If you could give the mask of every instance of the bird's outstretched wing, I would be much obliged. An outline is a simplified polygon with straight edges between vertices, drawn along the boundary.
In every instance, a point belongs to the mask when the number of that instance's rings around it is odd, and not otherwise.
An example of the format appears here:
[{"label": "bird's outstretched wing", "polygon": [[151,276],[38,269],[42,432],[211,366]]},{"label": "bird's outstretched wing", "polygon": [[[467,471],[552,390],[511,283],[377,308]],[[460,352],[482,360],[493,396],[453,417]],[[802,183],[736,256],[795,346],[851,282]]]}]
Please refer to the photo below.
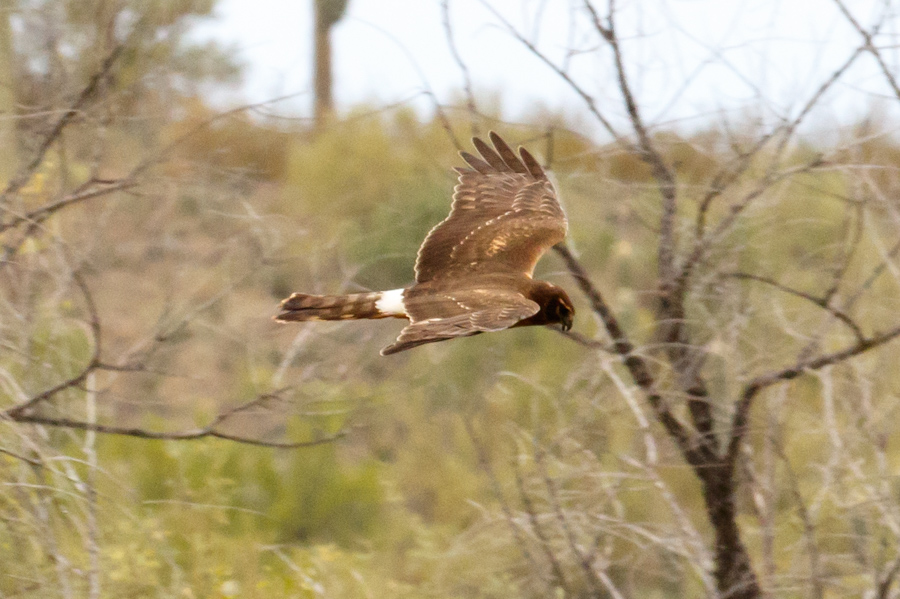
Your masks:
[{"label": "bird's outstretched wing", "polygon": [[496,133],[490,132],[493,149],[477,137],[472,140],[482,158],[463,152],[462,156],[471,168],[457,168],[459,182],[455,189],[450,215],[431,230],[419,250],[416,266],[416,280],[420,283],[440,278],[453,278],[462,274],[500,272],[532,274],[537,261],[546,250],[564,239],[567,231],[567,221],[559,203],[555,190],[540,165],[528,151],[520,147],[518,156]]},{"label": "bird's outstretched wing", "polygon": [[479,290],[468,293],[456,293],[435,297],[431,300],[422,298],[431,303],[430,307],[419,306],[411,311],[444,314],[413,321],[403,329],[395,342],[381,350],[381,355],[388,355],[428,343],[487,332],[500,331],[513,326],[520,321],[536,314],[541,309],[537,303],[515,292],[503,291],[494,294]]}]

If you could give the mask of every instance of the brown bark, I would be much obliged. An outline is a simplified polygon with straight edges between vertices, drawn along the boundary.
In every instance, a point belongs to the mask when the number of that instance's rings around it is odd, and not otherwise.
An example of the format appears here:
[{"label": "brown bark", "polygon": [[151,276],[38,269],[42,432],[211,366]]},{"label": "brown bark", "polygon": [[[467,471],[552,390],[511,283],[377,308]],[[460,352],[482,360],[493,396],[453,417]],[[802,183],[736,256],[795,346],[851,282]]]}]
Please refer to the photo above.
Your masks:
[{"label": "brown bark", "polygon": [[723,461],[705,468],[694,469],[703,484],[703,496],[708,518],[714,530],[715,543],[714,548],[715,569],[714,574],[720,595],[724,599],[754,599],[762,596],[756,575],[752,568],[748,552],[742,541],[736,519],[735,492],[736,487],[733,472]]},{"label": "brown bark", "polygon": [[348,0],[315,0],[314,5],[314,113],[316,128],[320,128],[324,125],[334,112],[331,31],[333,27],[342,17],[346,10]]},{"label": "brown bark", "polygon": [[315,79],[314,83],[315,99],[315,120],[317,127],[321,127],[323,123],[333,112],[332,79],[331,60],[330,27],[322,27],[322,21],[317,17],[315,31]]},{"label": "brown bark", "polygon": [[[713,430],[712,417],[706,386],[690,359],[673,359],[675,368],[682,369],[682,379],[687,382],[685,391],[689,397],[688,406],[693,426],[678,418],[657,389],[651,368],[630,342],[618,323],[610,308],[577,259],[565,245],[559,245],[554,248],[566,263],[568,269],[590,301],[592,309],[601,319],[613,342],[613,350],[621,356],[634,381],[644,392],[658,420],[664,427],[703,486],[703,497],[708,519],[713,530],[715,542],[714,555],[716,584],[722,598],[745,599],[761,597],[761,590],[748,553],[741,539],[735,503],[737,484],[734,475],[734,460],[720,456],[718,440]],[[681,328],[680,339],[687,333]]]}]

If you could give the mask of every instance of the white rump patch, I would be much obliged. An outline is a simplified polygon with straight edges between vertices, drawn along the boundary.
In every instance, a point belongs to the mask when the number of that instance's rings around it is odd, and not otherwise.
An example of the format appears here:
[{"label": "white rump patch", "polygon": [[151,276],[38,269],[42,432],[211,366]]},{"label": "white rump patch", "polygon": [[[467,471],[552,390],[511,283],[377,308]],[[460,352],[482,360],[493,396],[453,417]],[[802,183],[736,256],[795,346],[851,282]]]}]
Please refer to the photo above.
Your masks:
[{"label": "white rump patch", "polygon": [[380,298],[376,301],[375,306],[380,313],[390,315],[398,315],[407,316],[407,312],[403,300],[403,294],[405,290],[401,288],[382,292]]}]

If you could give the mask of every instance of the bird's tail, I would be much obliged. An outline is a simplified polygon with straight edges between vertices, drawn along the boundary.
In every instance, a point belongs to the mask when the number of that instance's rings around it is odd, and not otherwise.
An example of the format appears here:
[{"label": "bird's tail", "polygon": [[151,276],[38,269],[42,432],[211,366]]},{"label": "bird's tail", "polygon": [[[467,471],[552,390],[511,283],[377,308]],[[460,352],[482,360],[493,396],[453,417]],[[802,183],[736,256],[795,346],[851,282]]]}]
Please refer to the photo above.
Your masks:
[{"label": "bird's tail", "polygon": [[403,313],[389,311],[382,298],[392,292],[371,292],[365,293],[342,295],[311,295],[300,293],[295,293],[280,303],[281,312],[275,316],[275,320],[284,322],[293,321],[372,319],[391,317],[406,317]]}]

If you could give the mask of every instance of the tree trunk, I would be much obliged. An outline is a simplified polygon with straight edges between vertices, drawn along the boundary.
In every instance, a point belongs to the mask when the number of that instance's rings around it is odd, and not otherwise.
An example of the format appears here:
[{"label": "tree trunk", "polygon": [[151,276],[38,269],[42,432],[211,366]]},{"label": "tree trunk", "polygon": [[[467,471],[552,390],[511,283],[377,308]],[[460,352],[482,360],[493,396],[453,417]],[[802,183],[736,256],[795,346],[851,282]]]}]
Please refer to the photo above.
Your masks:
[{"label": "tree trunk", "polygon": [[15,61],[10,20],[13,13],[13,0],[0,0],[0,150],[0,186],[5,187],[7,183],[14,175],[18,167],[18,144],[16,132],[14,70]]},{"label": "tree trunk", "polygon": [[314,5],[315,14],[314,19],[314,112],[316,129],[321,129],[334,112],[332,63],[331,30],[344,14],[349,0],[315,0]]},{"label": "tree trunk", "polygon": [[316,2],[317,12],[315,22],[315,72],[314,76],[315,110],[315,119],[316,127],[320,128],[333,112],[332,75],[330,33],[330,26],[324,25],[320,14],[319,3]]},{"label": "tree trunk", "polygon": [[703,485],[703,495],[708,517],[715,533],[715,579],[722,599],[756,599],[762,596],[757,577],[751,566],[751,562],[745,546],[742,542],[736,520],[735,497],[735,484],[733,474],[730,468],[721,463],[697,470]]}]

